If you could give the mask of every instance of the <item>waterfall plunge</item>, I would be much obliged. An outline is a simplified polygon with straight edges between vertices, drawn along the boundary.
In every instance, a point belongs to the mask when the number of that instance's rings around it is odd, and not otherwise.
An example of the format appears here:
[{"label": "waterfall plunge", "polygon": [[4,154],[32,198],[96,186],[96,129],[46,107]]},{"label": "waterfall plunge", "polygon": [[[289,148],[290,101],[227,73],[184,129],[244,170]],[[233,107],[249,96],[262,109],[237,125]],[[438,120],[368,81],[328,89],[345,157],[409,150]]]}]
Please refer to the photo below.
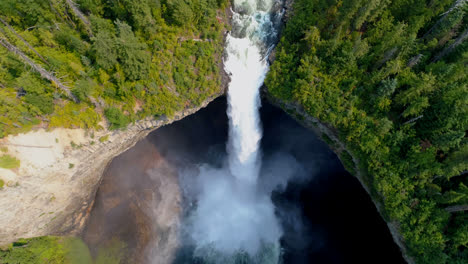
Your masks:
[{"label": "waterfall plunge", "polygon": [[268,70],[268,65],[265,59],[272,41],[276,36],[276,27],[272,20],[272,9],[276,2],[272,0],[234,0],[233,29],[227,40],[225,68],[231,77],[228,94],[229,138],[227,146],[228,158],[227,165],[222,168],[214,168],[208,165],[201,165],[195,181],[186,180],[184,189],[187,196],[192,198],[195,205],[186,222],[190,238],[195,245],[195,255],[205,260],[205,263],[236,263],[240,260],[244,263],[279,263],[279,242],[282,232],[274,213],[274,207],[270,197],[271,193],[258,188],[257,183],[260,168],[259,147],[262,132],[259,115],[260,100],[259,91]]},{"label": "waterfall plunge", "polygon": [[265,62],[261,61],[260,50],[248,38],[239,39],[229,36],[227,40],[227,45],[228,57],[225,63],[226,70],[231,74],[231,82],[229,86],[228,97],[229,134],[228,151],[230,172],[243,184],[255,184],[258,176],[259,168],[259,142],[262,134],[258,110],[260,106],[259,88],[263,82],[264,77],[267,71],[267,66]]}]

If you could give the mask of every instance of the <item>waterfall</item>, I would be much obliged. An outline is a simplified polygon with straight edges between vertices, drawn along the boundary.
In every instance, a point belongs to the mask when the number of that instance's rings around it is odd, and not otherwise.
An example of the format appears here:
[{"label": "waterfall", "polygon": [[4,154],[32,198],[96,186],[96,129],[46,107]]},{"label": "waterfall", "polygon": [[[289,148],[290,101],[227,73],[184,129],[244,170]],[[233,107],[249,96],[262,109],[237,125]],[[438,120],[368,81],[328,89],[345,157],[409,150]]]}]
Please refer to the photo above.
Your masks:
[{"label": "waterfall", "polygon": [[274,4],[272,0],[234,0],[233,30],[227,39],[225,69],[231,77],[231,81],[229,85],[228,96],[229,135],[228,150],[230,171],[238,180],[248,184],[255,184],[260,166],[258,157],[259,153],[259,144],[262,133],[258,110],[260,106],[260,100],[259,89],[263,82],[269,66],[261,54],[266,55],[265,49],[271,37],[276,35],[276,30],[271,19],[271,9]]},{"label": "waterfall", "polygon": [[[227,36],[226,47],[225,69],[231,78],[228,93],[229,136],[227,144],[227,165],[221,168],[214,168],[208,164],[200,165],[195,184],[187,179],[186,195],[193,198],[194,208],[188,217],[187,226],[190,239],[194,244],[196,257],[204,259],[203,263],[265,263],[274,264],[279,263],[280,255],[279,241],[282,231],[275,214],[270,191],[265,191],[257,186],[260,168],[260,151],[259,146],[262,133],[258,109],[261,105],[259,89],[263,82],[268,69],[267,57],[275,42],[281,13],[272,10],[279,10],[280,0],[233,0],[233,31]],[[188,179],[194,179],[188,175]]]}]

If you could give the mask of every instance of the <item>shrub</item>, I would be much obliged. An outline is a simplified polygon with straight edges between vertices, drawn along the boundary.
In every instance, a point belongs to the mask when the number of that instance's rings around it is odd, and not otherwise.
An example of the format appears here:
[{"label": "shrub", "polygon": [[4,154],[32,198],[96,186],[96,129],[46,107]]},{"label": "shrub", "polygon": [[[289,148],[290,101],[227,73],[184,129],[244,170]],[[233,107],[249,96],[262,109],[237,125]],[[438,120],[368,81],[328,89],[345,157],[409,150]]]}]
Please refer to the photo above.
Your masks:
[{"label": "shrub", "polygon": [[174,23],[181,26],[189,23],[193,20],[193,16],[194,16],[193,12],[189,5],[183,0],[173,0],[169,6],[169,10],[172,14],[172,19]]},{"label": "shrub", "polygon": [[100,122],[101,118],[97,112],[94,109],[87,106],[83,103],[79,104],[68,103],[64,106],[55,105],[55,114],[49,119],[51,120],[49,124],[50,127],[57,127],[72,128],[76,127],[85,128],[100,128],[98,123]]},{"label": "shrub", "polygon": [[109,139],[109,135],[106,135],[101,137],[100,136],[99,140],[101,143],[107,141]]},{"label": "shrub", "polygon": [[20,160],[16,159],[16,158],[9,155],[2,155],[4,156],[0,156],[0,167],[8,169],[12,169],[20,167]]},{"label": "shrub", "polygon": [[95,85],[92,80],[88,79],[79,79],[75,84],[74,88],[72,89],[72,93],[75,95],[78,100],[83,101],[84,101],[93,90]]},{"label": "shrub", "polygon": [[120,109],[113,107],[111,107],[106,109],[104,113],[106,117],[110,124],[110,125],[109,129],[114,130],[124,128],[127,126],[130,121],[128,117],[123,114]]},{"label": "shrub", "polygon": [[31,93],[32,94],[28,94],[24,97],[26,102],[26,103],[30,104],[36,107],[44,114],[50,114],[54,111],[54,107],[53,100],[52,98],[46,95],[42,95]]},{"label": "shrub", "polygon": [[352,156],[346,151],[342,151],[344,152],[341,152],[339,156],[340,156],[340,160],[341,160],[344,166],[350,173],[354,174],[355,172],[355,165],[353,161]]}]

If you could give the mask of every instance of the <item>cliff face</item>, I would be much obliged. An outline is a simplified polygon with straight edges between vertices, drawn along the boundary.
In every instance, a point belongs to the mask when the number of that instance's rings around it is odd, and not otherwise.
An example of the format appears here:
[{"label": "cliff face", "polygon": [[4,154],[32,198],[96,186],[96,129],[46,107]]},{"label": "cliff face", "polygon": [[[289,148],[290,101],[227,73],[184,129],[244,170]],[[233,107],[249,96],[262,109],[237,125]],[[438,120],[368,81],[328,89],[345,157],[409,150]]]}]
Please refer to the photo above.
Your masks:
[{"label": "cliff face", "polygon": [[55,129],[49,132],[43,129],[33,132],[6,137],[0,141],[1,146],[8,148],[8,154],[19,159],[21,163],[20,168],[11,170],[0,169],[0,177],[6,184],[0,191],[0,244],[10,243],[20,238],[26,238],[47,235],[74,235],[80,233],[83,229],[92,206],[95,195],[105,169],[108,164],[113,158],[131,147],[155,129],[181,119],[195,112],[204,107],[215,98],[224,93],[221,89],[217,95],[205,101],[198,107],[186,109],[176,113],[173,118],[145,119],[128,126],[126,130],[111,131],[107,130],[97,131],[87,131],[80,129]]}]

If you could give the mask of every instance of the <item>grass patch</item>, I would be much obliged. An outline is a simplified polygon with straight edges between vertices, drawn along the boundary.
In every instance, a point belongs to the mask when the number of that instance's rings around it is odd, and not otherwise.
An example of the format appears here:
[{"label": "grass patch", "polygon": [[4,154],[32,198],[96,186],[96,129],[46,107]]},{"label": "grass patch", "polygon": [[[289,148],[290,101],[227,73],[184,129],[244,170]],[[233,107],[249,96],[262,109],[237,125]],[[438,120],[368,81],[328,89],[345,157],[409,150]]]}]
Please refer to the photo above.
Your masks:
[{"label": "grass patch", "polygon": [[19,168],[20,166],[20,160],[16,159],[16,158],[9,155],[2,155],[4,156],[0,156],[0,167],[3,168],[10,169]]},{"label": "grass patch", "polygon": [[5,264],[119,264],[121,261],[125,244],[117,240],[114,240],[98,250],[97,258],[93,260],[88,247],[81,239],[74,237],[63,237],[47,236],[28,239],[21,239],[9,245],[4,250],[0,249],[0,263]]},{"label": "grass patch", "polygon": [[100,136],[99,140],[101,143],[107,141],[109,139],[109,135],[106,135],[101,137]]},{"label": "grass patch", "polygon": [[0,190],[3,189],[5,183],[1,178],[0,181]]}]

